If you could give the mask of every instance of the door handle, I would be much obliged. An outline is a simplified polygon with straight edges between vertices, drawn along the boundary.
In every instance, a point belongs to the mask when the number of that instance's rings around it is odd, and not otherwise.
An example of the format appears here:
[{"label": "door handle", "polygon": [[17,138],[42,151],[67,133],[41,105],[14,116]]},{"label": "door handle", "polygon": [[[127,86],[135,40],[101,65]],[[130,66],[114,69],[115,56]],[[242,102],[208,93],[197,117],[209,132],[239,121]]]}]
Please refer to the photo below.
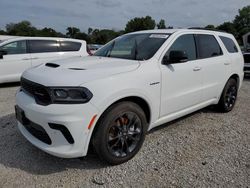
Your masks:
[{"label": "door handle", "polygon": [[229,62],[225,62],[224,65],[230,65],[230,63]]},{"label": "door handle", "polygon": [[200,71],[201,69],[201,67],[196,67],[192,70],[195,71]]},{"label": "door handle", "polygon": [[30,58],[33,60],[38,59],[38,57],[32,57],[34,58]]}]

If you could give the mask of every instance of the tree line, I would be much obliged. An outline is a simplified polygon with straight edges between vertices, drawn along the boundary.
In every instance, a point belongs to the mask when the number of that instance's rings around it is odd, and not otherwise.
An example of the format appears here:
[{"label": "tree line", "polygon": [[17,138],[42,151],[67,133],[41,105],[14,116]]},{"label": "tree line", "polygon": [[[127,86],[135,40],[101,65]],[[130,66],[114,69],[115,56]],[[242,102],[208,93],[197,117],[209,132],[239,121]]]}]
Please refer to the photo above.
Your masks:
[{"label": "tree line", "polygon": [[[174,28],[170,26],[166,26],[165,20],[161,19],[158,23],[150,16],[146,16],[144,17],[137,17],[128,21],[126,25],[124,30],[116,31],[112,29],[102,29],[88,28],[87,32],[83,32],[78,28],[74,27],[70,27],[66,28],[66,34],[57,31],[52,28],[46,27],[42,29],[35,28],[29,21],[22,21],[18,23],[10,23],[6,25],[4,30],[0,30],[0,35],[28,36],[54,37],[66,37],[80,39],[85,40],[89,43],[98,44],[104,44],[116,37],[121,35],[125,33],[137,31],[141,30],[156,29]],[[206,29],[219,30],[227,32],[232,33],[241,44],[242,42],[242,37],[245,33],[250,32],[250,6],[246,6],[239,10],[238,15],[236,15],[233,21],[225,22],[223,24],[216,26],[212,25],[208,25],[205,27]]]}]

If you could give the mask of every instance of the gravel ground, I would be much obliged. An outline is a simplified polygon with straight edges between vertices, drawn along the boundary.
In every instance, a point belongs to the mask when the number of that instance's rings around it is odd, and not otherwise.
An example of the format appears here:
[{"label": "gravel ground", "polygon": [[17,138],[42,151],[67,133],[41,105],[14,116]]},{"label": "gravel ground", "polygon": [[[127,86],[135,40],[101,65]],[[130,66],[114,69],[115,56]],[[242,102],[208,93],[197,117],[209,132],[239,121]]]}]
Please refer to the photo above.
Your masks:
[{"label": "gravel ground", "polygon": [[20,135],[17,129],[13,110],[15,90],[19,87],[16,85],[6,85],[0,86],[0,187],[102,187],[100,186],[109,187],[250,187],[250,78],[245,78],[237,103],[233,111],[226,114],[215,112],[211,108],[207,108],[175,121],[161,126],[148,134],[141,150],[133,159],[126,163],[118,166],[108,166],[100,161],[95,154],[90,154],[86,157],[79,159],[60,159],[49,155],[34,147]]}]

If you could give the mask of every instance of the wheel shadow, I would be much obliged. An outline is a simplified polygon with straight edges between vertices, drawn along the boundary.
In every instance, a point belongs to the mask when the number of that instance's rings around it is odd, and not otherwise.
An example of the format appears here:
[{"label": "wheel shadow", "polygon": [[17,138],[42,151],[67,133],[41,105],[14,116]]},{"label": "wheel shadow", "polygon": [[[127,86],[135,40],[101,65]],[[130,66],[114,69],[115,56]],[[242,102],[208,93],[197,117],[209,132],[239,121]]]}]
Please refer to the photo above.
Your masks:
[{"label": "wheel shadow", "polygon": [[10,168],[14,168],[22,170],[30,173],[39,175],[48,174],[52,174],[58,172],[64,171],[69,168],[82,169],[99,169],[107,167],[107,164],[103,163],[92,150],[87,156],[87,157],[71,159],[65,159],[59,158],[49,155],[35,147],[26,140],[21,134],[18,130],[17,125],[14,114],[11,114],[0,118],[0,164]]}]

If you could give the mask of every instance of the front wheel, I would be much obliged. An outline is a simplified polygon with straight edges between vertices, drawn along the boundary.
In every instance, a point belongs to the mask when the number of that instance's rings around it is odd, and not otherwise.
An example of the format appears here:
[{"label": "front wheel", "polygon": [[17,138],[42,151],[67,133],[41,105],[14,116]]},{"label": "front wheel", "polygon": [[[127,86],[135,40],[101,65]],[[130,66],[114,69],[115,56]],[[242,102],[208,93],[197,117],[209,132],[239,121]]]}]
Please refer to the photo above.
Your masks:
[{"label": "front wheel", "polygon": [[104,160],[113,165],[120,164],[125,162],[132,158],[140,149],[143,143],[147,129],[147,123],[145,115],[142,109],[136,104],[132,102],[121,102],[110,107],[104,114],[99,121],[97,126],[98,126],[93,136],[93,145],[96,151],[100,158]]},{"label": "front wheel", "polygon": [[228,112],[232,110],[235,104],[237,97],[238,90],[237,85],[237,83],[235,79],[230,79],[227,83],[223,91],[219,102],[217,106],[218,106],[218,109],[222,112]]}]

